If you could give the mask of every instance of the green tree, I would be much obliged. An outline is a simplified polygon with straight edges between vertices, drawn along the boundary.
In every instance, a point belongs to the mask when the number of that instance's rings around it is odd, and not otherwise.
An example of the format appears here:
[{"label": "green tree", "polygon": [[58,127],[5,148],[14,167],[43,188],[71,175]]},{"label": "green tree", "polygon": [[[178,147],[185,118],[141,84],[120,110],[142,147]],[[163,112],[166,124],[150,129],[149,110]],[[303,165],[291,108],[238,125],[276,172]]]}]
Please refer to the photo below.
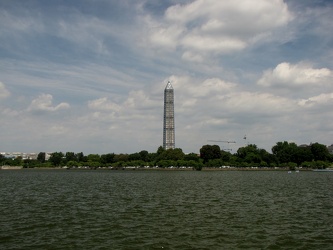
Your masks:
[{"label": "green tree", "polygon": [[311,151],[314,157],[314,160],[319,161],[330,161],[332,158],[326,146],[322,144],[317,143],[313,143],[312,145],[311,143]]},{"label": "green tree", "polygon": [[16,158],[12,160],[10,165],[13,166],[23,166],[23,161],[21,156],[20,156],[16,157]]},{"label": "green tree", "polygon": [[101,155],[100,161],[102,162],[100,163],[107,164],[112,164],[114,161],[115,154],[113,153],[107,153],[109,154],[105,154]]},{"label": "green tree", "polygon": [[207,168],[208,167],[217,168],[222,166],[223,165],[223,161],[220,159],[212,159],[210,160],[206,163]]},{"label": "green tree", "polygon": [[45,161],[46,153],[45,152],[41,152],[37,155],[37,159],[40,163],[44,163]]},{"label": "green tree", "polygon": [[127,162],[128,160],[128,154],[115,154],[114,158],[114,162]]},{"label": "green tree", "polygon": [[164,160],[161,160],[157,162],[157,166],[162,167],[160,168],[175,167],[176,165],[178,163],[172,160],[168,160],[162,159]]},{"label": "green tree", "polygon": [[88,160],[86,156],[83,156],[85,155],[81,152],[76,154],[76,158],[78,162],[86,162]]},{"label": "green tree", "polygon": [[187,166],[187,164],[188,162],[184,160],[177,160],[176,165],[178,167],[182,167]]},{"label": "green tree", "polygon": [[75,153],[73,152],[66,152],[65,156],[66,160],[66,162],[71,161],[77,161],[77,158]]},{"label": "green tree", "polygon": [[182,150],[183,149],[177,148],[173,149],[171,148],[166,150],[165,150],[159,155],[158,156],[158,160],[168,160],[175,161],[184,159],[184,155],[185,155]]},{"label": "green tree", "polygon": [[260,165],[270,167],[275,167],[278,162],[278,160],[276,156],[272,154],[271,154],[264,149],[260,149],[259,152],[262,162],[261,164],[260,162]]},{"label": "green tree", "polygon": [[246,156],[244,160],[245,162],[250,163],[254,163],[259,164],[261,162],[261,158],[259,154],[257,154],[254,152],[249,152]]},{"label": "green tree", "polygon": [[196,162],[196,163],[193,167],[196,169],[194,170],[201,171],[204,165],[200,160],[199,162]]},{"label": "green tree", "polygon": [[261,155],[261,151],[255,144],[251,144],[244,147],[242,147],[238,149],[236,154],[240,162],[252,163],[253,164],[259,164],[262,160]]},{"label": "green tree", "polygon": [[187,161],[192,161],[199,162],[200,158],[198,155],[199,154],[193,153],[188,153],[190,154],[185,154],[184,156],[184,160]]},{"label": "green tree", "polygon": [[277,158],[280,164],[283,163],[294,162],[296,163],[297,162],[297,158],[298,146],[294,143],[289,143],[286,141],[282,142],[280,142],[276,143],[276,145],[272,147],[272,152]]},{"label": "green tree", "polygon": [[133,153],[128,155],[128,160],[131,161],[141,160],[141,155],[138,153]]},{"label": "green tree", "polygon": [[86,157],[88,158],[88,162],[100,162],[100,155],[96,154],[90,154]]},{"label": "green tree", "polygon": [[165,150],[162,146],[159,146],[157,150],[157,154],[158,156],[162,154]]},{"label": "green tree", "polygon": [[309,162],[313,160],[314,158],[313,153],[312,155],[311,148],[309,147],[298,147],[298,149],[295,155],[294,156],[295,161],[299,167],[303,162]]},{"label": "green tree", "polygon": [[144,150],[143,150],[139,152],[139,154],[141,158],[141,160],[145,162],[149,162],[151,159],[149,154],[148,151]]},{"label": "green tree", "polygon": [[52,164],[54,166],[60,166],[63,158],[64,156],[65,155],[61,152],[55,152],[53,153],[52,153],[49,159],[49,160]]},{"label": "green tree", "polygon": [[78,162],[74,161],[68,161],[67,164],[68,167],[77,167],[79,165]]},{"label": "green tree", "polygon": [[26,168],[32,168],[37,167],[42,163],[38,160],[28,159],[24,159],[26,160],[23,160],[23,167]]},{"label": "green tree", "polygon": [[157,157],[157,153],[155,152],[153,153],[149,153],[148,157],[150,160],[150,162],[156,161]]},{"label": "green tree", "polygon": [[217,145],[205,145],[201,147],[200,152],[200,158],[202,158],[205,164],[206,163],[212,159],[217,159],[221,158],[221,151],[219,146]]},{"label": "green tree", "polygon": [[221,160],[225,162],[229,162],[231,159],[232,155],[231,153],[227,151],[221,150]]}]

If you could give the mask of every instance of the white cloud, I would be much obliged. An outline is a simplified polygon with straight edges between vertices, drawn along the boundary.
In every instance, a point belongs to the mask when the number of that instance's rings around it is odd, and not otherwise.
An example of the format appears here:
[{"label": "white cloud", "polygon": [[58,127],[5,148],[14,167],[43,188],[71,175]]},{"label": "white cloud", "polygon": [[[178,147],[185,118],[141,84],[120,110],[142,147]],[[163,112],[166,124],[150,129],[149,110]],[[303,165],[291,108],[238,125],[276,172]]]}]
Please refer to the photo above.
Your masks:
[{"label": "white cloud", "polygon": [[201,55],[200,54],[189,51],[185,51],[182,55],[181,59],[188,61],[200,63],[204,62],[204,57]]},{"label": "white cloud", "polygon": [[299,105],[305,107],[310,107],[319,106],[321,107],[325,105],[329,105],[332,106],[333,102],[333,93],[324,93],[326,94],[321,94],[317,96],[311,97],[307,99],[303,99],[298,102]]},{"label": "white cloud", "polygon": [[133,111],[136,110],[136,111],[149,109],[153,109],[158,105],[149,95],[149,93],[147,93],[142,90],[137,90],[139,91],[131,91],[129,92],[127,97],[124,101],[116,103],[116,102],[109,101],[107,97],[100,98],[95,100],[92,100],[88,102],[88,106],[90,109],[102,111],[113,111],[119,113],[128,113]]},{"label": "white cloud", "polygon": [[138,90],[140,91],[130,91],[129,95],[127,99],[124,103],[125,107],[128,107],[138,109],[138,110],[143,109],[143,110],[148,109],[154,109],[158,104],[150,97],[148,93],[147,93],[142,90]]},{"label": "white cloud", "polygon": [[101,98],[94,100],[88,102],[88,106],[90,109],[101,110],[107,111],[108,110],[118,112],[121,110],[121,107],[117,104],[108,100],[106,97],[102,97],[104,98]]},{"label": "white cloud", "polygon": [[188,116],[196,114],[199,117],[207,117],[204,119],[211,119],[215,120],[214,116],[226,116],[231,118],[240,114],[251,114],[269,116],[274,116],[282,114],[290,113],[297,108],[297,103],[292,99],[285,97],[278,96],[272,93],[268,93],[255,91],[246,91],[238,84],[224,81],[219,78],[199,79],[195,79],[188,76],[172,76],[170,77],[176,93],[175,100],[175,104],[178,108],[178,110]]},{"label": "white cloud", "polygon": [[270,35],[276,29],[285,25],[292,19],[292,15],[288,10],[287,5],[281,0],[268,1],[264,0],[258,0],[255,4],[250,0],[233,1],[231,0],[218,1],[212,0],[196,0],[184,5],[177,4],[170,7],[166,10],[164,18],[160,20],[154,20],[148,16],[145,19],[146,24],[150,30],[150,42],[155,46],[177,49],[178,48],[182,49],[182,58],[186,60],[198,62],[202,61],[201,56],[207,56],[207,52],[213,54],[223,54],[241,50],[258,41]]},{"label": "white cloud", "polygon": [[1,115],[5,117],[17,117],[21,115],[22,114],[18,111],[10,108],[5,108],[1,110]]},{"label": "white cloud", "polygon": [[54,125],[49,128],[49,131],[53,134],[59,135],[61,134],[65,134],[69,132],[69,131],[65,126],[58,124]]},{"label": "white cloud", "polygon": [[[241,0],[236,3],[231,0],[220,1],[208,0],[197,0],[188,4],[182,5],[178,4],[171,7],[166,11],[166,19],[183,23],[187,23],[191,21],[195,21],[199,19],[216,18],[223,23],[233,23],[233,27],[236,27],[241,24],[243,20],[250,20],[254,21],[253,29],[263,26],[270,26],[273,22],[277,26],[285,23],[289,18],[287,6],[283,1],[279,0],[270,1],[258,0],[255,5],[252,0]],[[212,26],[220,28],[222,25],[217,22]],[[238,19],[241,15],[243,19]],[[209,23],[208,21],[203,24]]]},{"label": "white cloud", "polygon": [[220,93],[224,94],[228,93],[236,88],[238,84],[234,83],[225,81],[219,78],[196,79],[186,75],[179,76],[173,75],[168,78],[171,82],[173,86],[178,90],[178,94],[183,95],[187,97],[204,97],[210,94],[220,94]]},{"label": "white cloud", "polygon": [[189,88],[189,94],[190,94],[195,97],[202,97],[209,96],[213,94],[215,95],[220,94],[225,94],[229,92],[237,86],[236,84],[223,81],[223,80],[216,78],[210,78],[212,79],[207,79],[202,82],[199,86],[193,88]]},{"label": "white cloud", "polygon": [[276,96],[272,94],[268,93],[252,92],[238,92],[236,93],[232,93],[222,98],[222,105],[226,105],[225,109],[228,109],[235,113],[239,112],[252,114],[254,115],[258,115],[274,116],[283,114],[290,113],[295,110],[295,105],[294,101],[287,98]]},{"label": "white cloud", "polygon": [[164,27],[160,25],[158,26],[160,27],[152,28],[152,32],[150,38],[151,43],[155,45],[156,46],[160,46],[166,48],[170,48],[175,49],[177,45],[177,41],[179,37],[183,31],[183,28],[176,25],[172,25],[168,27]]},{"label": "white cloud", "polygon": [[233,51],[243,50],[246,46],[246,42],[238,38],[229,37],[225,36],[221,36],[218,38],[207,36],[200,34],[190,34],[185,37],[184,38],[181,43],[186,49],[192,49],[196,51],[204,51],[202,52],[208,51],[215,52],[213,51],[224,53],[229,53]]},{"label": "white cloud", "polygon": [[51,111],[51,112],[63,109],[67,109],[71,106],[67,103],[63,102],[55,106],[52,105],[53,96],[49,94],[42,94],[37,97],[37,98],[33,100],[28,108],[29,111]]},{"label": "white cloud", "polygon": [[269,87],[270,86],[276,86],[289,87],[310,86],[308,85],[317,87],[328,84],[332,78],[332,73],[330,69],[324,68],[316,69],[303,63],[293,64],[295,65],[285,62],[278,64],[274,69],[270,69],[264,72],[262,76],[258,81],[258,85]]},{"label": "white cloud", "polygon": [[0,83],[0,99],[8,97],[10,94],[11,93],[7,90],[5,85],[1,82]]},{"label": "white cloud", "polygon": [[[100,128],[100,131],[110,130],[120,136],[123,132],[120,131],[126,131],[126,136],[134,133],[133,140],[135,140],[139,137],[142,137],[146,130],[155,130],[156,122],[160,119],[160,115],[156,115],[156,106],[162,106],[162,102],[157,104],[152,98],[151,92],[145,92],[141,91],[130,91],[126,99],[116,101],[112,101],[105,97],[89,101],[88,106],[92,112],[88,112],[79,120],[83,123],[90,127]],[[147,135],[147,137],[153,137],[153,135]],[[96,135],[101,132],[96,131]],[[134,131],[141,131],[139,133]],[[114,138],[117,135],[113,135]]]}]

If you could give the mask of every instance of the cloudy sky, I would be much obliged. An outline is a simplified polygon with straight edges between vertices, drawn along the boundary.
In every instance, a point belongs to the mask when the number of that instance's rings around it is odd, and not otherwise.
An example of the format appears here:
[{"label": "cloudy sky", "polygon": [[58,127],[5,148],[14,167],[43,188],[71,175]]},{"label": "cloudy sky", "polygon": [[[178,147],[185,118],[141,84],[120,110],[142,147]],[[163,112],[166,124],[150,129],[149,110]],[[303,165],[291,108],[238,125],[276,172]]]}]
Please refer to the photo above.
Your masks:
[{"label": "cloudy sky", "polygon": [[333,18],[333,0],[222,0],[74,0],[70,1],[16,0],[0,0],[0,152],[43,152],[66,151],[90,153],[132,153],[144,150],[155,152],[162,143],[163,115],[163,95],[167,80],[171,81],[175,91],[176,147],[182,148],[184,152],[198,152],[203,145],[214,143],[207,140],[236,141],[236,144],[218,143],[222,149],[232,149],[232,153],[247,143],[252,143],[269,151],[279,141],[288,141],[300,144],[317,142],[327,145],[333,144]]}]

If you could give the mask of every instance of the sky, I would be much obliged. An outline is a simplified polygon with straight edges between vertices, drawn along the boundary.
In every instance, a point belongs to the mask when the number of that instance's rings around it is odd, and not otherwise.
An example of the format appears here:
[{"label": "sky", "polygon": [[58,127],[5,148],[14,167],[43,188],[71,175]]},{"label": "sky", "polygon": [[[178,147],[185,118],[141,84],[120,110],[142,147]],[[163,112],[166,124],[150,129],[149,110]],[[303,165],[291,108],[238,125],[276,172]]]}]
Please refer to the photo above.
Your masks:
[{"label": "sky", "polygon": [[[41,0],[0,0],[0,152],[81,152],[85,154],[132,153],[143,151],[154,152],[163,144],[163,103],[164,89],[169,79],[173,85],[175,96],[175,134],[176,147],[187,153],[197,153],[204,144],[217,144],[223,149],[235,154],[239,148],[252,143],[271,152],[271,148],[279,141],[294,142],[299,145],[317,142],[326,145],[333,145],[333,18],[333,0],[220,0],[70,0],[45,1]],[[222,141],[236,141],[228,144]]]}]

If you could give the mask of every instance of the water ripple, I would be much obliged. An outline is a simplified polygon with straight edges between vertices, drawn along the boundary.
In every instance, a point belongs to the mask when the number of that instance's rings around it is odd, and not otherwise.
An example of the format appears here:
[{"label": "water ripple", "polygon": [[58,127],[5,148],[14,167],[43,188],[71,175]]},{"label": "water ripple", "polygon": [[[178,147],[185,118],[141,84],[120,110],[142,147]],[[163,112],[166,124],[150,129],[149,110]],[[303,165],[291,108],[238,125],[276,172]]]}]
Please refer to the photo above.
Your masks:
[{"label": "water ripple", "polygon": [[236,172],[222,171],[218,172],[146,171],[59,171],[24,170],[20,171],[0,171],[1,184],[0,189],[1,194],[0,241],[2,249],[162,249],[333,249],[332,233],[333,223],[331,213],[333,206],[332,188],[333,174],[303,172],[294,175],[281,172]]}]

